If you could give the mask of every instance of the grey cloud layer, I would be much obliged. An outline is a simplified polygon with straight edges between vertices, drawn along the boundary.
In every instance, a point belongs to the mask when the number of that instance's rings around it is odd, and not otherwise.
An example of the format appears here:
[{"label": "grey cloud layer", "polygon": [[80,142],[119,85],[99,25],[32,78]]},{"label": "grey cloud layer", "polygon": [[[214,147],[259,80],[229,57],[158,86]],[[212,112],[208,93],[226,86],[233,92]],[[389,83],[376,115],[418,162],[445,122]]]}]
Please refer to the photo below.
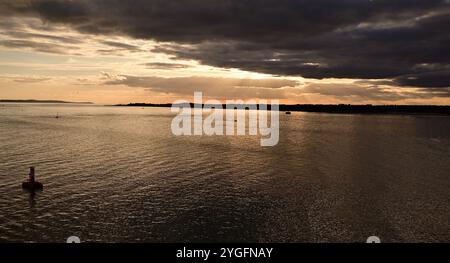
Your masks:
[{"label": "grey cloud layer", "polygon": [[413,92],[401,91],[391,89],[383,88],[376,86],[371,86],[355,83],[353,85],[343,84],[325,84],[313,83],[315,84],[310,84],[301,89],[301,93],[308,93],[332,96],[336,98],[341,98],[350,97],[363,99],[377,101],[377,100],[392,101],[399,101],[405,99],[426,99],[439,97],[444,98],[449,98],[450,94],[449,90],[438,89],[436,90],[421,90]]},{"label": "grey cloud layer", "polygon": [[143,65],[147,67],[145,68],[154,69],[166,70],[175,69],[180,69],[189,68],[190,66],[186,64],[176,63],[170,63],[158,62],[154,62],[152,63],[146,63]]},{"label": "grey cloud layer", "polygon": [[244,79],[230,78],[208,77],[179,77],[167,78],[151,76],[145,77],[122,75],[117,78],[104,74],[107,79],[104,84],[111,85],[124,85],[132,87],[141,87],[150,89],[153,91],[176,94],[191,95],[195,92],[200,91],[212,95],[220,97],[237,97],[250,98],[254,97],[275,98],[284,98],[283,93],[278,91],[282,88],[295,87],[299,84],[297,81],[278,79]]},{"label": "grey cloud layer", "polygon": [[126,35],[135,38],[150,39],[173,43],[159,47],[155,51],[167,53],[179,58],[193,59],[208,65],[281,75],[288,75],[318,78],[392,79],[394,85],[430,88],[450,88],[450,5],[448,0],[262,0],[215,1],[205,0],[155,0],[151,1],[87,0],[70,1],[60,0],[37,0],[33,1],[7,1],[2,12],[16,15],[39,15],[45,22],[67,24],[82,32],[98,34]]},{"label": "grey cloud layer", "polygon": [[[201,89],[210,87],[211,85],[223,87],[254,87],[272,89],[276,89],[284,87],[294,87],[298,85],[297,81],[281,79],[239,79],[231,78],[209,77],[175,77],[171,78],[155,77],[143,77],[123,75],[116,79],[110,80],[105,84],[123,84],[135,87],[150,87],[164,90],[175,87],[188,89],[193,88],[199,88]],[[113,77],[106,75],[108,79]],[[192,92],[188,92],[189,95]]]},{"label": "grey cloud layer", "polygon": [[414,92],[402,91],[389,88],[381,88],[376,85],[369,82],[357,82],[350,84],[329,84],[311,83],[303,85],[296,81],[280,79],[263,79],[259,80],[251,79],[224,78],[210,77],[177,77],[169,78],[150,76],[145,77],[124,75],[118,76],[114,76],[104,73],[104,84],[109,85],[125,85],[131,87],[146,88],[153,91],[164,93],[174,94],[191,95],[195,92],[200,91],[211,96],[229,98],[252,98],[257,97],[271,99],[282,99],[311,94],[330,96],[341,99],[347,98],[356,101],[398,101],[406,99],[427,99],[439,97],[444,98],[450,98],[450,93],[448,89],[419,90]]},{"label": "grey cloud layer", "polygon": [[0,46],[2,46],[12,48],[30,48],[37,51],[46,53],[63,54],[69,54],[67,48],[64,46],[52,43],[45,43],[27,40],[0,40]]}]

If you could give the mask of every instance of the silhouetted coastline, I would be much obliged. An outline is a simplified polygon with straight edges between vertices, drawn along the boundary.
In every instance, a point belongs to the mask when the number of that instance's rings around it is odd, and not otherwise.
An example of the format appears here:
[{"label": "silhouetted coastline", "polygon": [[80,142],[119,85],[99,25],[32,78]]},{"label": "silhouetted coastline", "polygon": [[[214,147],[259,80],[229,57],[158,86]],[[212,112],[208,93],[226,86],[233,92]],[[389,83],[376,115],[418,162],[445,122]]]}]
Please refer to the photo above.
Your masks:
[{"label": "silhouetted coastline", "polygon": [[[282,104],[278,107],[280,111],[291,111],[324,113],[347,114],[397,114],[420,115],[443,115],[450,116],[450,106],[430,105],[362,105],[340,104],[335,105],[331,104],[330,105],[320,104],[302,104],[290,105]],[[160,104],[138,103],[132,103],[128,104],[119,104],[114,106],[129,107],[172,107],[172,104]],[[195,106],[193,103],[190,103],[191,108]],[[221,108],[225,108],[225,104],[223,104]],[[270,105],[268,105],[268,109],[270,110]]]},{"label": "silhouetted coastline", "polygon": [[73,102],[58,100],[36,100],[32,99],[26,100],[14,100],[0,99],[0,103],[42,103],[53,104],[51,103],[60,104],[94,104],[91,102]]}]

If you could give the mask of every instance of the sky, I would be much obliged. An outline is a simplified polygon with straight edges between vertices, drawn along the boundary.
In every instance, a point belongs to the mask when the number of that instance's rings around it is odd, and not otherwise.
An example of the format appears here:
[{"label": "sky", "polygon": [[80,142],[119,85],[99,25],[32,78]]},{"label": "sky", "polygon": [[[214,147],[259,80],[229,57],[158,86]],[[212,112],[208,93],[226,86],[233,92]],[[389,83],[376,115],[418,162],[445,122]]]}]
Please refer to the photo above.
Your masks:
[{"label": "sky", "polygon": [[450,105],[450,0],[196,0],[0,0],[0,99],[52,99],[72,101],[88,101],[103,104],[139,102],[158,103],[171,103],[178,99],[192,100],[194,91],[201,91],[207,99],[279,99],[282,103],[331,104],[340,103],[363,104],[423,104]]}]

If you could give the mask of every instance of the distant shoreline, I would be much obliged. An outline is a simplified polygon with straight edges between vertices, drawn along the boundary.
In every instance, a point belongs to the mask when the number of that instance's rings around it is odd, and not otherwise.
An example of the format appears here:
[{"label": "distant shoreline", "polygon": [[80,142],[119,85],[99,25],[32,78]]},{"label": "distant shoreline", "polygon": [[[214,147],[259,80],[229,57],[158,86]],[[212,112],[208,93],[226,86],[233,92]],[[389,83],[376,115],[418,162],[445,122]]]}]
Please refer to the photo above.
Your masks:
[{"label": "distant shoreline", "polygon": [[31,99],[27,100],[8,100],[2,99],[1,101],[0,99],[0,103],[45,103],[64,104],[95,104],[91,102],[72,102],[57,100],[35,100]]},{"label": "distant shoreline", "polygon": [[[390,114],[413,115],[441,115],[450,116],[450,106],[432,105],[362,105],[340,104],[335,105],[331,104],[330,105],[320,104],[304,104],[290,105],[282,104],[278,107],[280,111],[288,112],[307,112],[324,113],[347,114]],[[118,104],[112,106],[123,107],[172,107],[172,104],[160,104],[138,103],[132,103],[128,104]],[[190,103],[191,108],[194,107],[194,103]],[[270,105],[268,105],[268,109],[270,110]],[[224,104],[221,108],[225,108]]]}]

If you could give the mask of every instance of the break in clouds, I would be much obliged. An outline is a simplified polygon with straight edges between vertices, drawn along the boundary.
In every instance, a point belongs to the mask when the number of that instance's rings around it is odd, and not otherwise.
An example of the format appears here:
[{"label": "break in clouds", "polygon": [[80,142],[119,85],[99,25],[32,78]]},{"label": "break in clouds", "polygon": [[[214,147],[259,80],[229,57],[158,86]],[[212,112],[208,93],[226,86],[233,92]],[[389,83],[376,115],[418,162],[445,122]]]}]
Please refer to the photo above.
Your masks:
[{"label": "break in clouds", "polygon": [[[232,68],[246,71],[270,74],[274,76],[291,76],[312,79],[351,79],[363,81],[375,87],[379,84],[396,87],[412,87],[444,97],[448,95],[450,84],[450,0],[257,0],[221,1],[199,0],[137,0],[131,1],[109,0],[43,0],[23,1],[3,1],[0,6],[2,17],[39,17],[45,24],[69,26],[82,33],[109,36],[124,36],[136,39],[153,40],[159,43],[151,52],[167,54],[176,59],[197,61],[202,64],[222,68]],[[132,51],[140,50],[135,46],[104,40],[105,45]],[[143,81],[158,82],[153,78],[145,79],[128,76],[126,81],[136,86]],[[27,45],[24,41],[0,43],[4,46]],[[147,68],[166,67],[165,63],[148,63]],[[182,64],[166,64],[173,69],[188,67]],[[44,50],[52,47],[35,43],[39,49]],[[158,89],[165,85],[159,84],[154,86]],[[141,87],[149,86],[143,83]]]}]

